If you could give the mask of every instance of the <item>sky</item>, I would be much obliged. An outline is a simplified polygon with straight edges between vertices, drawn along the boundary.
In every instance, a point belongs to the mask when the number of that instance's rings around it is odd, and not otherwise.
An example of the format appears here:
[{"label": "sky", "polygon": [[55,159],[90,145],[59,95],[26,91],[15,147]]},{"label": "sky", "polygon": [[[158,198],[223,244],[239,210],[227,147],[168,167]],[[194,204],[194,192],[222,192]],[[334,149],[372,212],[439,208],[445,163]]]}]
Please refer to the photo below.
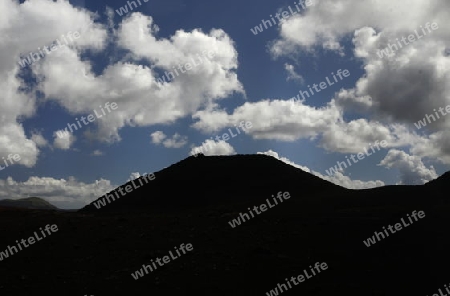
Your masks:
[{"label": "sky", "polygon": [[39,196],[59,207],[69,209],[80,208],[125,182],[145,174],[156,172],[200,151],[207,155],[267,154],[336,184],[353,189],[371,188],[387,185],[421,185],[450,170],[450,82],[450,2],[441,0],[377,0],[241,1],[171,0],[101,1],[0,0],[0,195],[0,199]]}]

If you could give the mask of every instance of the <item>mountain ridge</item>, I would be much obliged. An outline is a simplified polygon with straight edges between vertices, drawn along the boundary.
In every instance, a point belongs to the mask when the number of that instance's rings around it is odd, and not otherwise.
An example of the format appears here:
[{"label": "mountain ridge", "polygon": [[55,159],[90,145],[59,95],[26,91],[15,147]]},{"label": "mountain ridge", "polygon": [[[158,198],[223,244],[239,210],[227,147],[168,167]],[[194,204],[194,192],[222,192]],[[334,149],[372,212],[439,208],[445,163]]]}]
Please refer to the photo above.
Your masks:
[{"label": "mountain ridge", "polygon": [[[290,191],[292,195],[301,196],[302,202],[317,203],[323,202],[335,204],[351,203],[360,196],[367,196],[366,201],[373,204],[378,202],[375,197],[383,192],[379,199],[384,200],[389,198],[390,192],[400,196],[410,196],[426,188],[421,185],[420,190],[414,193],[416,186],[384,186],[371,189],[357,190],[347,189],[316,176],[284,162],[272,156],[261,154],[252,154],[248,155],[218,156],[190,156],[174,164],[155,173],[155,180],[136,189],[119,198],[116,198],[98,210],[92,205],[105,197],[103,195],[79,211],[96,211],[145,209],[161,207],[163,208],[192,207],[215,205],[227,205],[239,203],[249,203],[268,198],[280,191]],[[134,183],[143,183],[140,177],[120,186],[108,193],[119,197],[118,190]],[[429,183],[426,189],[436,191],[437,185],[448,186],[438,178],[435,183]],[[184,188],[180,191],[178,190],[180,186]],[[189,197],[182,197],[181,194]],[[444,175],[450,176],[450,173]]]}]

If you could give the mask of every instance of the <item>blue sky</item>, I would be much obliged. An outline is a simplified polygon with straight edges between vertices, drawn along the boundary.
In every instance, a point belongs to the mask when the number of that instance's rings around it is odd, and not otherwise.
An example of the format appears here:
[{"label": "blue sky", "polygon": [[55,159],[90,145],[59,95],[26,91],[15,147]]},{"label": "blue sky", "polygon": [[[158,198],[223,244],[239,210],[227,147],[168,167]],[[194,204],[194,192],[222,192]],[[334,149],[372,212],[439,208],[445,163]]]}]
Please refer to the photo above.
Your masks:
[{"label": "blue sky", "polygon": [[[6,15],[0,23],[1,42],[0,67],[3,108],[0,112],[3,127],[0,131],[0,158],[19,153],[21,159],[0,171],[0,198],[16,198],[38,195],[63,208],[79,208],[115,187],[140,174],[155,172],[189,156],[195,148],[207,145],[210,138],[222,135],[240,122],[252,122],[252,128],[227,140],[216,141],[204,150],[206,155],[222,155],[266,153],[346,188],[367,188],[395,184],[423,184],[449,170],[450,156],[449,119],[443,115],[420,129],[413,125],[437,108],[450,105],[448,88],[450,75],[448,13],[448,4],[433,0],[426,5],[421,1],[397,1],[394,5],[387,0],[363,4],[355,0],[314,0],[308,7],[255,35],[251,30],[270,17],[294,7],[294,1],[216,1],[150,0],[131,10],[126,1],[59,1],[39,0],[19,1],[7,0],[0,3],[0,10]],[[389,144],[377,152],[331,175],[326,172],[338,162],[361,152],[371,144],[383,140]],[[118,107],[67,136],[60,139],[56,133],[82,117],[99,112],[108,103],[116,102]],[[189,62],[205,51],[214,54],[165,84],[156,82],[167,71]],[[332,85],[328,84],[306,100],[289,100],[314,84],[331,80],[338,70],[350,73]],[[64,36],[74,36],[74,32],[80,33],[64,46],[41,56],[23,67],[18,63]],[[393,51],[389,57],[379,58],[378,51],[416,31],[422,32],[422,38]],[[117,11],[125,5],[130,11],[121,17]]]}]

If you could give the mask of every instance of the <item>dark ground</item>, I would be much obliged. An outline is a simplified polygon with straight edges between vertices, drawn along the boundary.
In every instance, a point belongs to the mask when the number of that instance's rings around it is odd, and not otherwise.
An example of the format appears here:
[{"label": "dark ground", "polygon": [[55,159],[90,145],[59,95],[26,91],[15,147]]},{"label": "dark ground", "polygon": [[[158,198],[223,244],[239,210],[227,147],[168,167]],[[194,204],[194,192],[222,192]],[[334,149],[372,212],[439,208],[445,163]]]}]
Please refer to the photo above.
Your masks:
[{"label": "dark ground", "polygon": [[[446,237],[449,224],[448,174],[425,186],[391,187],[358,191],[344,190],[331,186],[321,191],[316,187],[299,187],[297,191],[287,183],[286,188],[269,191],[262,195],[213,203],[202,207],[197,204],[168,208],[166,204],[144,208],[132,196],[115,201],[101,210],[93,210],[89,207],[77,213],[53,211],[23,210],[4,210],[0,212],[0,251],[22,238],[26,239],[45,224],[58,224],[58,232],[0,262],[0,295],[256,295],[264,295],[288,277],[296,276],[316,262],[326,262],[329,268],[314,277],[287,291],[283,295],[431,295],[450,283],[449,254],[450,240]],[[250,206],[259,205],[276,192],[293,190],[291,198],[235,228],[227,223]],[[192,243],[194,250],[135,281],[130,274],[157,257],[162,257],[182,243]],[[396,224],[414,210],[425,210],[426,217],[368,248],[362,242],[385,226]],[[184,198],[196,199],[184,186]],[[113,203],[121,203],[126,210],[114,209]],[[155,178],[163,182],[164,171]],[[143,188],[139,193],[141,197],[150,189]],[[133,210],[127,203],[137,205]],[[251,181],[247,180],[247,187],[251,187]]]}]

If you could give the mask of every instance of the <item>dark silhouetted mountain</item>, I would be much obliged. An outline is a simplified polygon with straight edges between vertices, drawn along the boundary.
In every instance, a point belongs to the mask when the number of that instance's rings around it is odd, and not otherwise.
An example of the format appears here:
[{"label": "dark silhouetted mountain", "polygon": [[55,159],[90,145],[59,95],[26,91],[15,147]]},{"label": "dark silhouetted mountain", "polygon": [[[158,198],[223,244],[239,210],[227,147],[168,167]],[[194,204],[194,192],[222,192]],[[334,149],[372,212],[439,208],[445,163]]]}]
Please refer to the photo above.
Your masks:
[{"label": "dark silhouetted mountain", "polygon": [[[273,157],[265,155],[237,155],[233,156],[212,156],[196,157],[192,156],[156,173],[156,179],[146,184],[142,177],[134,180],[135,188],[141,184],[145,184],[122,197],[118,188],[109,193],[121,197],[99,210],[136,209],[152,206],[178,207],[191,206],[202,206],[243,202],[249,202],[255,200],[265,200],[280,191],[288,191],[292,194],[307,196],[318,194],[322,195],[328,192],[335,194],[348,191],[344,188],[336,185],[287,164]],[[128,185],[133,186],[132,181],[120,186],[123,190]],[[85,210],[98,210],[91,204]]]},{"label": "dark silhouetted mountain", "polygon": [[[269,156],[261,155],[239,155],[219,157],[190,157],[156,173],[156,179],[98,210],[92,204],[77,212],[28,210],[2,211],[0,217],[0,256],[17,240],[29,238],[40,227],[50,224],[57,224],[58,232],[0,262],[0,292],[4,295],[33,295],[38,291],[44,295],[195,295],[236,296],[273,295],[268,291],[286,284],[286,280],[302,274],[317,262],[325,262],[329,268],[313,277],[284,290],[293,295],[323,296],[328,295],[433,295],[448,282],[448,274],[450,241],[446,230],[450,224],[449,173],[423,186],[388,186],[364,190],[348,190],[330,183]],[[279,191],[290,191],[291,198],[232,227],[230,221],[243,217],[250,207],[260,205]],[[184,243],[193,245],[194,250],[148,272],[149,264],[155,263]],[[402,222],[402,218],[408,225],[395,233],[386,234],[388,227]],[[424,211],[425,217],[413,223],[409,220],[413,211]],[[364,243],[376,233],[384,237],[369,247]],[[131,276],[138,270],[142,271],[142,277],[136,280]]]},{"label": "dark silhouetted mountain", "polygon": [[[314,204],[322,210],[331,210],[335,208],[352,206],[365,207],[372,207],[382,203],[386,206],[399,204],[420,205],[424,202],[423,196],[428,196],[428,202],[434,199],[437,204],[445,197],[442,193],[444,188],[450,189],[449,173],[426,185],[416,186],[385,186],[371,189],[357,190],[346,189],[283,162],[271,156],[260,154],[256,155],[248,155],[189,157],[167,168],[155,173],[156,179],[147,183],[141,177],[131,182],[127,183],[108,193],[114,196],[108,204],[103,196],[85,207],[80,211],[103,211],[138,210],[158,208],[172,209],[190,207],[202,207],[214,205],[229,205],[242,203],[249,204],[265,200],[280,191],[287,191],[298,198],[295,200],[305,206]],[[119,188],[124,192],[127,185],[138,188],[121,196]],[[93,204],[102,198],[107,204],[97,209]]]},{"label": "dark silhouetted mountain", "polygon": [[53,210],[57,210],[59,209],[42,198],[36,197],[27,197],[29,198],[24,198],[15,200],[9,199],[0,200],[0,207],[20,208],[27,209]]}]

